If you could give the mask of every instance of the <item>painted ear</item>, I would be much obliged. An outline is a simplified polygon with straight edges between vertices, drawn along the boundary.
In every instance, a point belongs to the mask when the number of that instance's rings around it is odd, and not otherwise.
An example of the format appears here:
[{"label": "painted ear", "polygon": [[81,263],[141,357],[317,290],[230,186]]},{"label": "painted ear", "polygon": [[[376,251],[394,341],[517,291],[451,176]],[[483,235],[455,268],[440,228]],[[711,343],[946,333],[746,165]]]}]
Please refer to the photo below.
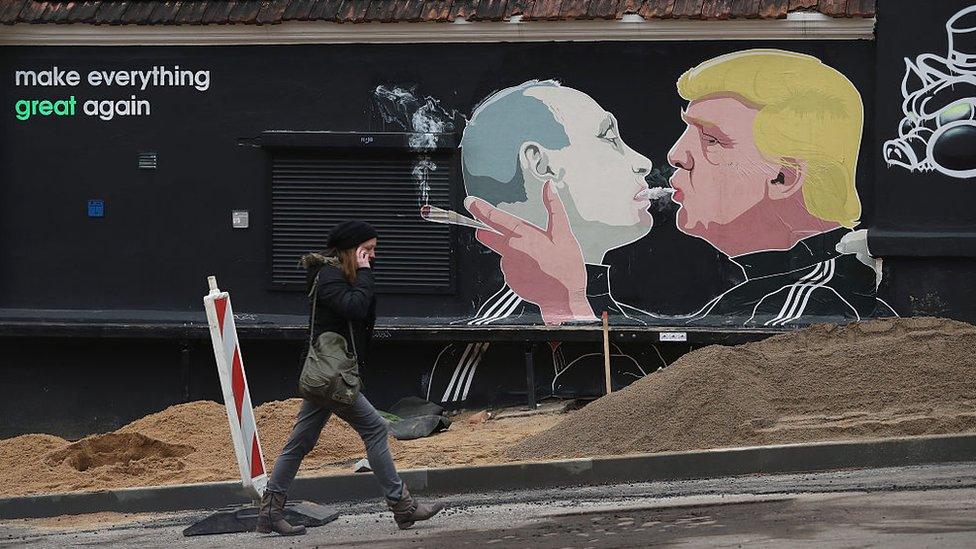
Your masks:
[{"label": "painted ear", "polygon": [[786,163],[781,166],[779,171],[774,178],[767,183],[768,192],[770,197],[775,200],[789,198],[802,189],[805,177],[804,176],[806,167],[804,163],[791,159],[786,159]]},{"label": "painted ear", "polygon": [[540,181],[552,180],[557,183],[561,181],[562,177],[562,170],[552,166],[549,151],[536,142],[531,141],[523,143],[519,152],[519,160],[523,173],[531,176]]}]

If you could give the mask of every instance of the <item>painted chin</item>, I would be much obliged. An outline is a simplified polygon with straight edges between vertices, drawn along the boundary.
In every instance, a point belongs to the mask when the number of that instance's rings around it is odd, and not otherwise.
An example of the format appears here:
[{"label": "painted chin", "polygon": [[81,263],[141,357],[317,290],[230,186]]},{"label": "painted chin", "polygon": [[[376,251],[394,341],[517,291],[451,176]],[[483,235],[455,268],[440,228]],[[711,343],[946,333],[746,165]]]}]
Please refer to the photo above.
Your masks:
[{"label": "painted chin", "polygon": [[686,207],[682,206],[679,210],[677,216],[677,225],[679,229],[686,233],[691,234],[696,225],[689,217]]},{"label": "painted chin", "polygon": [[639,212],[639,226],[647,229],[651,228],[653,224],[653,217],[650,212],[645,209]]}]

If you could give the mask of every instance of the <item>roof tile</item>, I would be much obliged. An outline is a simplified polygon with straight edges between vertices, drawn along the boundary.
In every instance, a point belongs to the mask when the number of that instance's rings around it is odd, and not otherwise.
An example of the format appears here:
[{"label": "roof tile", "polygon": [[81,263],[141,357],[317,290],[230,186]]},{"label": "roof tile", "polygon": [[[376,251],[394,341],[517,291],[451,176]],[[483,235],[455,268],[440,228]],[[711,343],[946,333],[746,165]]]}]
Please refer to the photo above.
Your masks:
[{"label": "roof tile", "polygon": [[422,0],[396,0],[396,8],[394,16],[397,21],[408,21],[412,22],[421,20],[422,15],[425,2]]},{"label": "roof tile", "polygon": [[640,15],[646,19],[655,18],[666,18],[673,17],[674,15],[675,0],[647,0],[639,12]]},{"label": "roof tile", "polygon": [[588,7],[590,3],[590,0],[563,0],[560,6],[560,10],[558,13],[558,18],[563,20],[588,19]]},{"label": "roof tile", "polygon": [[157,7],[157,2],[135,2],[127,8],[121,19],[121,24],[137,24],[144,23],[150,20],[153,12]]},{"label": "roof tile", "polygon": [[450,17],[449,15],[450,20],[454,20],[460,17],[470,21],[476,13],[479,0],[454,0],[451,8]]},{"label": "roof tile", "polygon": [[505,16],[507,0],[480,0],[477,5],[477,9],[471,19],[478,20],[501,21]]},{"label": "roof tile", "polygon": [[313,7],[309,10],[308,20],[337,21],[338,13],[343,3],[343,0],[313,0]]},{"label": "roof tile", "polygon": [[451,0],[426,0],[421,16],[421,20],[426,21],[437,21],[444,22],[451,21],[450,15],[451,7]]},{"label": "roof tile", "polygon": [[847,8],[848,0],[820,0],[819,5],[820,11],[826,15],[835,16],[847,16]]},{"label": "roof tile", "polygon": [[704,0],[676,0],[673,9],[673,17],[686,17],[696,19],[701,18]]},{"label": "roof tile", "polygon": [[755,18],[759,17],[759,6],[760,0],[733,0],[731,16],[735,18]]},{"label": "roof tile", "polygon": [[291,0],[270,0],[265,3],[257,16],[256,21],[257,24],[273,24],[282,22],[284,18],[284,13],[288,7]]},{"label": "roof tile", "polygon": [[339,9],[337,15],[337,21],[342,22],[361,23],[366,21],[366,15],[370,4],[370,0],[345,0]]},{"label": "roof tile", "polygon": [[590,0],[588,3],[586,17],[592,19],[615,19],[619,18],[618,11],[621,0]]},{"label": "roof tile", "polygon": [[562,0],[535,0],[524,14],[524,20],[556,20],[559,16],[559,11]]},{"label": "roof tile", "polygon": [[731,18],[732,8],[732,0],[705,0],[701,14],[703,19],[718,19],[722,20]]},{"label": "roof tile", "polygon": [[351,22],[448,21],[456,19],[502,21],[514,15],[521,15],[527,20],[617,19],[628,13],[638,13],[646,19],[665,18],[719,19],[738,18],[781,18],[793,11],[813,10],[835,17],[874,17],[877,0],[46,0],[0,0],[0,23],[31,23],[162,24],[204,24],[223,23],[272,24],[284,21],[309,20]]},{"label": "roof tile", "polygon": [[[209,3],[207,0],[183,0],[182,4],[177,12],[175,21],[179,24],[200,24],[202,21]],[[136,6],[132,5],[129,10]]]},{"label": "roof tile", "polygon": [[759,16],[766,19],[783,18],[787,16],[789,5],[789,0],[760,0],[759,11]]},{"label": "roof tile", "polygon": [[94,24],[120,24],[128,7],[129,2],[122,0],[103,0],[98,7],[93,19]]},{"label": "roof tile", "polygon": [[12,24],[17,22],[21,11],[24,9],[24,5],[27,0],[10,0],[0,5],[0,23],[7,24]]},{"label": "roof tile", "polygon": [[508,0],[506,7],[505,18],[509,18],[515,15],[526,15],[532,11],[535,0]]},{"label": "roof tile", "polygon": [[876,12],[876,7],[875,0],[849,0],[847,12],[850,17],[873,17]]},{"label": "roof tile", "polygon": [[236,0],[228,0],[225,2],[208,2],[207,8],[202,17],[201,23],[205,24],[220,24],[227,23],[230,15],[236,4]]}]

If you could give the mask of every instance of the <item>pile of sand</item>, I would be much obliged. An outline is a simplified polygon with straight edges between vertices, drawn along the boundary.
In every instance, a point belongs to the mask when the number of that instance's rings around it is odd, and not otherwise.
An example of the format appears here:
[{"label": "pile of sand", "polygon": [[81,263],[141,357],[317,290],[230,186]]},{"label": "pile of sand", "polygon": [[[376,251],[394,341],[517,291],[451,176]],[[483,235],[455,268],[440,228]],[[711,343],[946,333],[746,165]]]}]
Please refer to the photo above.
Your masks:
[{"label": "pile of sand", "polygon": [[512,446],[507,455],[514,459],[574,457],[830,440],[841,440],[976,431],[976,326],[933,317],[866,321],[845,326],[821,325],[736,347],[712,346],[693,351],[667,367],[568,416],[552,428]]},{"label": "pile of sand", "polygon": [[[232,480],[240,480],[239,471],[233,449],[224,405],[209,401],[199,401],[171,407],[140,419],[112,433],[91,436],[74,443],[51,435],[31,434],[0,441],[0,496],[6,496]],[[389,440],[398,468],[496,463],[511,460],[503,455],[504,450],[519,441],[554,425],[559,420],[557,415],[516,418],[488,422],[467,420],[472,414],[466,413],[456,418],[450,430],[431,437],[408,441]],[[300,474],[326,474],[351,473],[353,464],[364,456],[363,443],[353,429],[340,419],[332,417],[318,443],[302,463]],[[301,399],[262,404],[254,410],[267,466],[270,471],[292,428]]]},{"label": "pile of sand", "polygon": [[[0,441],[0,494],[6,496],[45,492],[59,492],[239,479],[239,471],[232,446],[224,405],[209,401],[198,401],[171,407],[161,412],[144,417],[112,433],[94,435],[73,443],[54,436],[31,434]],[[355,431],[339,418],[332,418],[328,424],[319,442],[303,463],[302,470],[311,469],[327,464],[339,466],[351,464],[364,456],[363,444]],[[288,437],[300,404],[300,399],[265,403],[254,410],[267,466],[269,470]],[[390,444],[395,453],[399,442],[391,438]]]}]

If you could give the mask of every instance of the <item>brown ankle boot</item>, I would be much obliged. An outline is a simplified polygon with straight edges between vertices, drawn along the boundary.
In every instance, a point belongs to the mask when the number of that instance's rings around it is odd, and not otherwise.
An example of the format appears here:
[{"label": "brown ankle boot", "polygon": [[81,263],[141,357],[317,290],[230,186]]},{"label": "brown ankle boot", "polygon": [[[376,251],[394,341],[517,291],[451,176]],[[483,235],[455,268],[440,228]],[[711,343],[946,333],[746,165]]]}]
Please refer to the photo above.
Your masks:
[{"label": "brown ankle boot", "polygon": [[404,483],[402,491],[402,497],[398,500],[394,500],[387,498],[387,503],[394,514],[394,520],[400,529],[408,529],[416,522],[430,519],[444,508],[442,504],[436,503],[429,505],[420,503],[413,499]]},{"label": "brown ankle boot", "polygon": [[257,523],[256,532],[266,534],[273,531],[281,535],[289,536],[292,535],[301,535],[306,533],[306,526],[293,526],[286,521],[283,514],[286,500],[285,493],[266,491],[263,495]]}]

